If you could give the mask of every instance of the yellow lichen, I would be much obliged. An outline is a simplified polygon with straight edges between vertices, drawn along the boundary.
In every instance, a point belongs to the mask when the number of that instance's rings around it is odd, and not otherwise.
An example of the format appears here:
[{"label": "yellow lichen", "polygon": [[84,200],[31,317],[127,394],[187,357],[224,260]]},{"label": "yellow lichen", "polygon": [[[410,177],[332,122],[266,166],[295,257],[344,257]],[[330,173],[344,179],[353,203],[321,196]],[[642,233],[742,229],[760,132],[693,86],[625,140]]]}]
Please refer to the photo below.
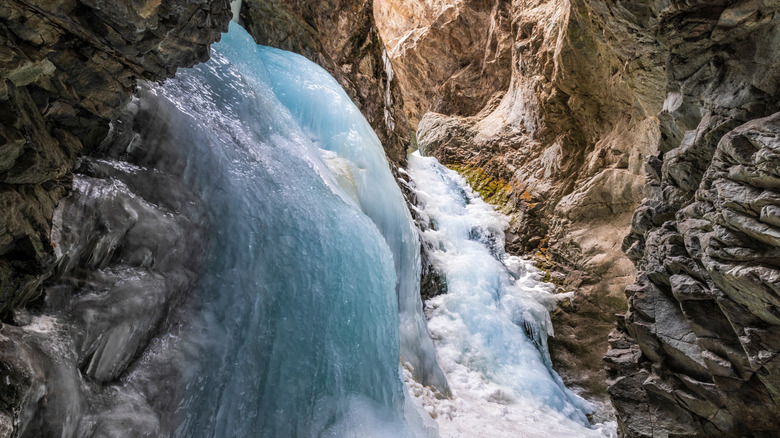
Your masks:
[{"label": "yellow lichen", "polygon": [[512,185],[508,182],[502,179],[496,179],[486,173],[482,168],[468,165],[448,165],[449,168],[456,171],[466,179],[471,187],[487,202],[497,207],[498,210],[506,214],[510,214],[514,212],[515,206],[511,199],[512,189]]}]

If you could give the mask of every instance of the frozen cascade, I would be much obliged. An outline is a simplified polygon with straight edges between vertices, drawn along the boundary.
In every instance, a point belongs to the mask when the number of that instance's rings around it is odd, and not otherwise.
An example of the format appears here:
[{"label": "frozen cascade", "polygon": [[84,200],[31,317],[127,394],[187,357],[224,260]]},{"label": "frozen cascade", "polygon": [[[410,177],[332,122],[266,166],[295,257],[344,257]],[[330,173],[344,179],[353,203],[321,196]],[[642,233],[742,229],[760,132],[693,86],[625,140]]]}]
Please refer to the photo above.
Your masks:
[{"label": "frozen cascade", "polygon": [[450,293],[432,300],[428,309],[439,361],[422,312],[419,289],[420,259],[418,235],[376,136],[340,87],[326,72],[297,55],[256,45],[243,29],[231,23],[231,29],[213,49],[211,61],[183,71],[162,85],[144,84],[94,156],[85,157],[74,180],[74,194],[58,208],[53,234],[62,274],[47,290],[45,314],[17,314],[21,327],[5,327],[4,352],[41,365],[44,392],[29,401],[21,417],[21,437],[160,436],[189,437],[402,437],[541,436],[601,436],[583,418],[584,403],[566,390],[550,368],[545,345],[549,321],[543,302],[551,297],[530,266],[502,254],[504,220],[476,197],[459,177],[429,159],[411,156],[412,172],[425,206],[419,213],[437,226],[422,237],[440,248],[434,261],[447,277]]},{"label": "frozen cascade", "polygon": [[417,400],[437,421],[442,437],[476,436],[489,437],[515,437],[520,433],[525,437],[602,437],[617,434],[614,422],[590,427],[586,415],[591,409],[589,404],[566,388],[561,379],[552,369],[547,347],[547,336],[553,332],[548,311],[555,308],[557,300],[570,294],[553,295],[554,287],[541,281],[541,274],[530,261],[503,254],[504,230],[508,225],[506,217],[496,212],[473,192],[464,179],[435,160],[415,152],[409,158],[409,171],[420,205],[418,212],[422,221],[433,227],[423,232],[423,239],[432,244],[434,265],[445,277],[448,292],[426,301],[430,330],[454,395],[453,400],[441,400],[434,397],[424,388],[409,380]]},{"label": "frozen cascade", "polygon": [[450,393],[446,379],[436,360],[435,350],[426,325],[420,294],[420,255],[418,234],[402,194],[389,168],[381,143],[371,127],[337,82],[323,69],[301,57],[270,48],[259,48],[264,64],[270,74],[269,81],[279,99],[290,111],[313,145],[320,147],[324,160],[343,189],[354,197],[362,211],[374,221],[392,251],[397,279],[396,287],[399,303],[401,357],[413,367],[416,378],[426,385],[435,387],[444,394]]},{"label": "frozen cascade", "polygon": [[[177,411],[178,420],[169,427],[175,436],[272,436],[276,437],[425,436],[430,432],[406,399],[399,367],[399,352],[422,373],[446,388],[424,320],[416,283],[419,276],[419,243],[409,215],[376,136],[338,84],[325,71],[299,55],[258,46],[240,26],[234,24],[212,52],[212,60],[181,73],[142,97],[164,107],[174,144],[186,158],[186,180],[208,207],[211,236],[208,261],[191,302],[199,303],[182,329],[157,343],[186,357],[200,356],[179,373],[188,386]],[[153,350],[146,361],[156,361]]]}]

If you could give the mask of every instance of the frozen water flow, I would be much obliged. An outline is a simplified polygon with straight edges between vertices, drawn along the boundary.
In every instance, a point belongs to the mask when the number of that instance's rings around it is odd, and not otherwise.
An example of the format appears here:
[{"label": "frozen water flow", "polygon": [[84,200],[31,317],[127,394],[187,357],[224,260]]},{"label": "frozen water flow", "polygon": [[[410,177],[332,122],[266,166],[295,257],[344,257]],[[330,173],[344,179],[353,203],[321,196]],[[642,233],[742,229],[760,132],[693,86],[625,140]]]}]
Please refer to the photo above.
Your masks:
[{"label": "frozen water flow", "polygon": [[162,106],[166,106],[174,142],[185,156],[187,180],[209,208],[210,241],[209,258],[192,301],[200,304],[189,324],[170,343],[185,354],[200,354],[197,366],[182,372],[187,385],[173,436],[351,437],[355,436],[425,436],[429,431],[407,404],[399,371],[399,352],[433,376],[438,369],[442,379],[432,383],[445,384],[425,324],[415,278],[419,275],[419,245],[400,191],[393,179],[376,136],[338,84],[325,71],[298,55],[256,45],[248,34],[235,23],[212,52],[212,59],[151,90]]},{"label": "frozen water flow", "polygon": [[[418,234],[402,194],[389,168],[382,145],[371,127],[341,87],[326,71],[302,57],[268,47],[259,47],[258,51],[269,74],[269,82],[281,103],[288,109],[299,126],[304,130],[312,144],[322,149],[323,158],[345,193],[357,201],[360,208],[376,224],[390,248],[395,266],[400,322],[400,337],[401,357],[413,366],[415,377],[426,385],[434,386],[445,395],[449,392],[446,379],[436,360],[435,350],[426,326],[420,294],[420,254]],[[236,53],[236,59],[244,59]]]},{"label": "frozen water flow", "polygon": [[503,255],[504,231],[508,223],[506,218],[480,199],[457,173],[442,166],[434,159],[414,153],[409,158],[409,171],[421,206],[418,212],[423,221],[435,225],[423,233],[423,239],[433,244],[432,262],[445,276],[448,292],[426,301],[430,331],[454,396],[452,400],[439,400],[414,381],[407,379],[415,399],[437,421],[442,437],[475,436],[506,437],[522,435],[527,437],[610,436],[614,431],[614,424],[589,426],[586,415],[591,409],[588,403],[567,389],[558,375],[552,369],[547,347],[547,335],[553,335],[549,312],[564,295],[555,295],[552,286],[541,281],[540,273],[529,260]]}]

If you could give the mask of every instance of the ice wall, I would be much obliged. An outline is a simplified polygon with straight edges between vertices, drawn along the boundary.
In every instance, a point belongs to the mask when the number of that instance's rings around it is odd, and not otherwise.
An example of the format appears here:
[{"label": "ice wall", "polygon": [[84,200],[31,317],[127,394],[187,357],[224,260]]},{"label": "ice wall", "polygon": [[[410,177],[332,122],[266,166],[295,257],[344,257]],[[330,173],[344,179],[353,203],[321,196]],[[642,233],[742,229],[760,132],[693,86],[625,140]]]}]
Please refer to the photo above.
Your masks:
[{"label": "ice wall", "polygon": [[434,386],[445,395],[449,393],[447,382],[436,360],[435,350],[426,326],[420,295],[420,261],[419,238],[403,196],[391,172],[381,144],[371,127],[341,87],[325,70],[301,57],[267,47],[259,47],[258,51],[269,74],[269,81],[278,98],[291,113],[312,144],[320,148],[322,156],[341,186],[357,203],[360,209],[376,224],[391,249],[398,282],[396,287],[399,302],[401,357],[413,367],[416,378],[426,385]]},{"label": "ice wall", "polygon": [[171,142],[185,158],[187,180],[209,209],[210,254],[192,302],[199,303],[188,322],[175,336],[162,340],[192,363],[180,372],[187,387],[172,428],[175,436],[416,436],[426,434],[414,412],[404,411],[404,390],[399,373],[400,330],[427,338],[420,311],[408,310],[419,265],[416,235],[376,137],[336,82],[321,69],[298,55],[255,45],[250,36],[235,23],[213,50],[212,59],[153,89],[150,98],[169,108]]}]

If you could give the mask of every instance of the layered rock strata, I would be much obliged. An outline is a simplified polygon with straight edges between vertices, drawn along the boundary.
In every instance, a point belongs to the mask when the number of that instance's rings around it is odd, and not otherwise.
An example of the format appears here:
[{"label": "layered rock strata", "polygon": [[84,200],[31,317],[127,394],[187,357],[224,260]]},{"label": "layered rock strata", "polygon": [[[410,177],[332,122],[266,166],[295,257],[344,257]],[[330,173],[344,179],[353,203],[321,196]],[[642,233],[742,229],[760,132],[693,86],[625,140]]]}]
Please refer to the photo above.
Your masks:
[{"label": "layered rock strata", "polygon": [[660,16],[659,35],[669,50],[667,96],[659,118],[662,130],[657,153],[647,159],[646,198],[634,214],[631,231],[623,247],[639,269],[637,281],[626,290],[630,309],[610,338],[611,348],[607,356],[611,393],[623,434],[634,437],[669,436],[778,436],[780,428],[776,421],[780,383],[780,263],[780,99],[780,3],[773,1],[737,1],[691,2],[676,1]]},{"label": "layered rock strata", "polygon": [[396,165],[404,165],[410,138],[406,117],[402,109],[403,103],[397,81],[374,21],[372,0],[309,1],[299,0],[244,0],[240,15],[243,25],[258,43],[299,53],[322,66],[339,82],[376,132],[386,151],[388,158]]},{"label": "layered rock strata", "polygon": [[107,134],[109,121],[117,116],[135,88],[136,79],[161,80],[173,75],[177,67],[188,66],[208,58],[209,47],[226,28],[231,15],[228,0],[206,2],[187,0],[126,2],[118,0],[99,1],[83,0],[26,1],[9,0],[0,3],[0,312],[7,317],[9,309],[23,305],[39,294],[41,285],[54,261],[50,237],[52,215],[57,203],[71,188],[71,171],[80,156],[95,148]]}]

